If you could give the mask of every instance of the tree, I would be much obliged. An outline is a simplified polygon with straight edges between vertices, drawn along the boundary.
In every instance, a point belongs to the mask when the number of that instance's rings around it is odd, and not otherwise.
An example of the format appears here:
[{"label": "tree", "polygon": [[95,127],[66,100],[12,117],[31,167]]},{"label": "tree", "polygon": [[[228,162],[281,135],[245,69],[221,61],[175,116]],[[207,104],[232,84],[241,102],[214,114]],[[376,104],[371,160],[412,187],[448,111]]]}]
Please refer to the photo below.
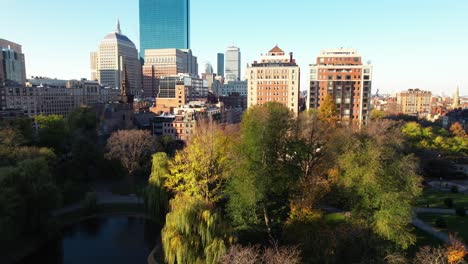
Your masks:
[{"label": "tree", "polygon": [[166,262],[170,264],[181,263],[203,263],[216,264],[226,251],[226,247],[230,240],[228,227],[224,224],[219,211],[214,208],[212,203],[192,197],[186,196],[178,196],[170,202],[171,212],[166,215],[166,223],[162,231],[162,242]]},{"label": "tree", "polygon": [[[346,188],[352,190],[355,198],[349,200],[356,201],[351,206],[354,218],[360,219],[369,225],[375,233],[387,240],[392,241],[403,248],[406,248],[414,243],[415,237],[410,231],[409,224],[412,218],[412,206],[421,192],[421,177],[417,174],[418,164],[414,157],[403,153],[400,144],[391,141],[391,137],[380,138],[363,132],[355,136],[355,141],[346,147],[343,154],[339,156],[337,161],[341,172],[340,182]],[[386,132],[389,133],[398,133],[397,128]]]},{"label": "tree", "polygon": [[128,173],[131,179],[139,168],[141,168],[143,162],[147,160],[152,152],[154,147],[154,140],[149,132],[141,130],[122,130],[113,133],[107,142],[107,151],[108,149],[107,157],[113,159],[119,160]]},{"label": "tree", "polygon": [[169,168],[168,170],[169,163],[168,158],[166,153],[161,152],[153,155],[152,166],[152,172],[150,176],[148,185],[145,191],[145,202],[146,208],[150,217],[155,221],[159,223],[164,221],[161,221],[165,216],[168,210],[169,200],[169,195],[164,187],[164,183],[166,179],[169,175]]},{"label": "tree", "polygon": [[288,213],[287,202],[293,187],[297,182],[299,174],[299,168],[291,159],[293,152],[289,144],[290,136],[293,120],[292,114],[284,105],[275,102],[250,108],[244,115],[241,125],[240,138],[232,158],[233,166],[229,183],[228,191],[230,198],[228,204],[228,211],[234,225],[239,229],[251,229],[263,223],[264,229],[272,239],[272,227],[277,228],[286,218]]},{"label": "tree", "polygon": [[371,110],[370,114],[370,118],[372,121],[384,119],[388,114],[384,111],[379,110],[374,108],[374,109]]},{"label": "tree", "polygon": [[452,124],[449,130],[457,137],[462,137],[460,138],[467,137],[467,135],[465,131],[459,122],[454,122],[456,123]]},{"label": "tree", "polygon": [[4,120],[0,122],[0,127],[3,129],[7,128],[12,129],[18,132],[21,136],[21,140],[20,141],[18,137],[16,140],[18,142],[20,142],[20,144],[28,144],[32,143],[34,139],[34,135],[33,124],[32,119],[31,119],[27,117],[19,117],[12,119]]},{"label": "tree", "polygon": [[335,103],[333,97],[330,93],[327,93],[322,104],[320,105],[319,110],[319,115],[320,119],[332,124],[337,122],[339,118],[338,117]]},{"label": "tree", "polygon": [[37,115],[35,120],[38,125],[39,129],[38,133],[39,137],[39,146],[49,147],[54,149],[56,153],[64,153],[68,147],[66,147],[67,143],[66,140],[68,135],[68,131],[63,116],[59,115],[51,115],[47,116],[41,115]]},{"label": "tree", "polygon": [[194,134],[188,143],[186,148],[177,152],[173,160],[169,163],[170,175],[165,182],[166,189],[167,188],[175,193],[182,193],[208,201],[217,202],[225,195],[222,191],[226,180],[226,173],[228,162],[228,156],[231,146],[231,141],[229,136],[223,128],[219,125],[210,122],[198,124]]}]

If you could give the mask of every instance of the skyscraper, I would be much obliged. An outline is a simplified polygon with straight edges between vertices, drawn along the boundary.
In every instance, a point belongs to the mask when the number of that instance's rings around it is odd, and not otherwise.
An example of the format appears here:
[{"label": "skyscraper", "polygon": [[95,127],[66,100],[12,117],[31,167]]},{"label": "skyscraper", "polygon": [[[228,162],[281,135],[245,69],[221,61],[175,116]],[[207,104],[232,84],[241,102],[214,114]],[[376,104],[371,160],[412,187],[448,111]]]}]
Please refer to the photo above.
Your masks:
[{"label": "skyscraper", "polygon": [[352,122],[360,124],[366,124],[369,118],[372,81],[372,64],[363,65],[361,56],[353,49],[347,49],[339,48],[339,49],[323,50],[316,60],[316,64],[310,64],[310,81],[307,108],[320,108],[327,94],[330,94],[335,103],[338,115],[343,122]]},{"label": "skyscraper", "polygon": [[233,81],[240,80],[241,70],[241,53],[239,48],[234,46],[232,46],[227,48],[225,55],[225,76],[224,76],[227,81]]},{"label": "skyscraper", "polygon": [[122,34],[119,21],[117,21],[117,26],[115,32],[112,32],[106,35],[99,45],[97,53],[91,53],[90,59],[91,63],[91,71],[93,76],[98,80],[100,84],[113,88],[120,87],[123,74],[122,71],[122,61],[124,61],[128,77],[128,81],[130,85],[131,93],[137,96],[141,95],[141,65],[136,47],[132,41]]},{"label": "skyscraper", "polygon": [[248,107],[264,104],[268,102],[278,102],[283,104],[293,112],[297,114],[299,110],[300,76],[300,69],[295,60],[292,53],[286,54],[277,45],[264,56],[262,56],[260,61],[252,63],[247,69],[247,85]]},{"label": "skyscraper", "polygon": [[217,75],[219,76],[223,76],[224,78],[224,72],[225,62],[224,60],[225,58],[223,53],[218,53],[217,56]]},{"label": "skyscraper", "polygon": [[26,81],[25,64],[25,60],[24,55],[22,52],[22,46],[18,44],[2,39],[0,39],[0,87],[3,85],[24,85]]},{"label": "skyscraper", "polygon": [[167,48],[190,49],[190,0],[139,0],[140,16],[140,56],[144,58],[146,49],[163,49]]}]

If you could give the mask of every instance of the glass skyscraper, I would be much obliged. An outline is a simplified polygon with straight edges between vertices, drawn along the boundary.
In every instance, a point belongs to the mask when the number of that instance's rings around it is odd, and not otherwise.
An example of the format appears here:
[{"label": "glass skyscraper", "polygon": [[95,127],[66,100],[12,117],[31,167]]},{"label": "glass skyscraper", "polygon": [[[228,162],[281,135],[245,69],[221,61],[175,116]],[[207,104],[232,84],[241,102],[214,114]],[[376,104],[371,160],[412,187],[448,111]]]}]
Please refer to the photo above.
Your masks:
[{"label": "glass skyscraper", "polygon": [[140,16],[140,56],[144,58],[145,50],[152,49],[160,49],[169,48],[186,49],[190,49],[190,42],[189,38],[190,32],[190,0],[139,0]]}]

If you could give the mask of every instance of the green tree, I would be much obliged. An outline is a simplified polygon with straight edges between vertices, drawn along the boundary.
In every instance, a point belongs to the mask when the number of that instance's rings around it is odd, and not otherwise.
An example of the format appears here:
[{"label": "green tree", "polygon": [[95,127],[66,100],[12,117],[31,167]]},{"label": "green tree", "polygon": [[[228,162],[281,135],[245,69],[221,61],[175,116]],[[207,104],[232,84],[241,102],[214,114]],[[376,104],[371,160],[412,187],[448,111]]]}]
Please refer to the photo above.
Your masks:
[{"label": "green tree", "polygon": [[161,152],[153,155],[152,166],[152,172],[150,176],[148,185],[145,190],[145,202],[146,208],[150,217],[155,221],[159,223],[164,222],[160,219],[163,219],[168,211],[169,199],[169,195],[164,187],[164,183],[166,179],[169,175],[169,168],[168,170],[169,163],[168,158],[166,153]]},{"label": "green tree", "polygon": [[[392,241],[404,249],[415,242],[415,238],[411,231],[409,224],[412,218],[412,207],[416,198],[421,192],[421,177],[417,175],[418,164],[414,157],[403,153],[398,143],[391,142],[388,137],[379,139],[372,135],[361,133],[354,142],[346,147],[343,154],[338,157],[338,162],[341,173],[341,183],[346,188],[353,190],[354,199],[355,203],[351,205],[354,217],[365,222],[382,238]],[[386,133],[398,133],[394,130]]]},{"label": "green tree", "polygon": [[22,144],[29,144],[33,142],[34,140],[34,135],[33,124],[32,119],[31,119],[27,117],[19,117],[9,120],[4,120],[0,122],[0,128],[4,129],[5,128],[9,128],[14,130],[18,132],[21,136],[21,140],[17,137],[16,141],[21,143]]},{"label": "green tree", "polygon": [[37,115],[35,120],[39,128],[38,132],[39,138],[39,146],[49,147],[54,149],[56,153],[63,153],[67,150],[67,145],[68,131],[65,123],[65,119],[60,115],[51,115],[47,116],[41,115]]},{"label": "green tree", "polygon": [[372,121],[384,119],[388,114],[384,111],[379,110],[374,108],[374,109],[371,110],[370,114],[370,118]]},{"label": "green tree", "polygon": [[166,223],[162,231],[162,241],[165,260],[168,264],[183,263],[204,263],[213,264],[218,263],[220,259],[226,251],[226,247],[230,241],[229,232],[229,228],[223,223],[220,212],[214,208],[212,203],[192,197],[186,196],[178,196],[170,202],[171,212],[166,215]]},{"label": "green tree", "polygon": [[244,115],[241,125],[240,138],[236,145],[236,149],[232,157],[233,167],[228,190],[230,198],[228,204],[228,211],[234,225],[239,229],[251,229],[262,224],[266,232],[272,237],[272,228],[279,228],[286,218],[288,213],[288,200],[291,191],[296,184],[299,176],[298,166],[292,160],[293,151],[290,147],[290,137],[293,121],[293,117],[290,111],[283,105],[276,102],[250,108]]},{"label": "green tree", "polygon": [[226,179],[226,172],[228,164],[228,155],[231,145],[231,141],[225,130],[219,125],[211,123],[202,123],[198,125],[193,136],[188,143],[186,148],[177,152],[174,158],[170,163],[170,177],[166,178],[165,185],[167,188],[175,193],[181,193],[209,201],[215,202],[220,200],[224,195],[223,190]]}]

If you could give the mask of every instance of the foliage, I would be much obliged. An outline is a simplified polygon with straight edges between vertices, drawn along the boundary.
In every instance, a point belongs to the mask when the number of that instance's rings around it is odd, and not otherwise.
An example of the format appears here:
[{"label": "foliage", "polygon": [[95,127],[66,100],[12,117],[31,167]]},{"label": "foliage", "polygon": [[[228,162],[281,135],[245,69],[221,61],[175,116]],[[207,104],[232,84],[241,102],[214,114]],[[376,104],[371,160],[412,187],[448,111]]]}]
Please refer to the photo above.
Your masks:
[{"label": "foliage", "polygon": [[37,115],[35,120],[38,125],[39,144],[40,146],[49,147],[54,149],[56,153],[64,153],[66,150],[66,140],[68,136],[68,131],[66,126],[65,119],[60,115],[51,115],[47,116],[41,115]]},{"label": "foliage", "polygon": [[420,249],[413,260],[413,264],[425,264],[429,263],[434,264],[456,264],[465,263],[464,258],[467,253],[465,245],[460,239],[450,234],[449,235],[449,240],[445,247],[441,246],[437,247],[432,247],[426,246]]},{"label": "foliage", "polygon": [[[382,138],[364,131],[357,135],[355,141],[349,145],[339,157],[338,162],[341,172],[341,183],[346,188],[354,190],[356,204],[352,205],[353,216],[364,221],[381,237],[394,242],[405,249],[416,241],[410,231],[409,224],[412,218],[411,210],[416,198],[421,194],[421,179],[417,172],[417,163],[414,157],[410,155],[406,155],[402,152],[400,143],[390,137]],[[396,128],[387,130],[387,134],[398,133]]]},{"label": "foliage", "polygon": [[152,172],[150,176],[148,185],[145,190],[145,203],[148,214],[155,221],[159,223],[165,216],[168,210],[169,196],[165,188],[164,187],[164,183],[169,174],[168,165],[168,158],[166,153],[161,152],[153,155],[152,166]]},{"label": "foliage", "polygon": [[370,114],[370,118],[372,121],[381,120],[387,117],[388,113],[384,111],[379,110],[374,108],[374,109],[371,110]]},{"label": "foliage", "polygon": [[229,250],[222,258],[220,262],[222,264],[277,264],[292,264],[301,263],[300,252],[294,247],[280,247],[276,245],[273,247],[269,247],[262,250],[259,245],[253,246],[249,246],[245,247],[238,245],[232,245]]},{"label": "foliage", "polygon": [[464,207],[460,206],[456,208],[455,211],[456,215],[463,217],[466,216],[466,209]]},{"label": "foliage", "polygon": [[88,192],[86,195],[82,205],[84,210],[85,210],[86,214],[91,214],[96,212],[98,208],[97,199],[97,194],[94,192]]},{"label": "foliage", "polygon": [[217,263],[226,251],[226,247],[230,240],[227,228],[223,222],[220,212],[214,208],[212,204],[206,201],[187,196],[178,196],[169,202],[171,210],[166,217],[166,223],[162,231],[162,241],[164,252],[166,262],[170,264],[179,263]]},{"label": "foliage", "polygon": [[435,222],[435,226],[439,228],[445,228],[447,227],[447,223],[444,218],[440,217],[438,217]]},{"label": "foliage", "polygon": [[19,136],[17,136],[15,140],[16,142],[20,142],[21,145],[25,144],[29,144],[33,142],[34,140],[34,135],[33,124],[32,119],[31,119],[27,117],[19,117],[17,118],[0,121],[0,126],[1,130],[6,129],[10,129],[18,132]]},{"label": "foliage", "polygon": [[227,170],[228,162],[228,154],[231,147],[231,141],[225,130],[221,126],[212,123],[203,123],[197,126],[194,134],[185,149],[177,152],[173,160],[169,162],[170,175],[165,182],[165,187],[176,193],[181,193],[209,201],[217,202],[224,196],[223,191],[226,179],[225,171]]},{"label": "foliage", "polygon": [[327,93],[322,104],[320,105],[319,110],[319,115],[320,119],[332,124],[338,121],[338,117],[335,103],[333,97],[330,93]]},{"label": "foliage", "polygon": [[459,122],[454,122],[456,123],[452,124],[449,130],[453,133],[454,136],[462,138],[467,137],[467,135],[465,131]]},{"label": "foliage", "polygon": [[279,227],[286,218],[288,213],[287,203],[291,191],[296,184],[299,174],[298,166],[291,161],[292,149],[288,147],[293,120],[292,115],[288,108],[279,103],[268,103],[264,105],[252,107],[244,114],[241,125],[240,138],[236,146],[232,159],[233,165],[231,177],[229,182],[228,193],[230,197],[227,208],[234,225],[239,229],[251,229],[263,223],[266,230],[271,237],[273,228]]},{"label": "foliage", "polygon": [[403,134],[407,137],[411,146],[416,149],[436,151],[443,154],[468,156],[468,138],[456,126],[450,131],[455,131],[451,136],[445,129],[436,129],[429,127],[424,128],[419,124],[415,122],[406,123],[402,129]]},{"label": "foliage", "polygon": [[111,159],[115,159],[119,160],[130,176],[133,176],[137,169],[141,168],[142,164],[150,159],[150,155],[154,148],[154,141],[149,132],[141,130],[122,130],[113,133],[107,142],[107,151],[108,149],[107,157]]},{"label": "foliage", "polygon": [[0,192],[0,212],[2,212],[2,218],[0,221],[0,237],[7,239],[15,238],[23,233],[37,233],[42,230],[48,222],[49,212],[60,204],[60,193],[51,176],[47,162],[44,158],[40,157],[41,158],[29,159],[20,162],[14,167],[4,168],[0,169],[0,184],[2,192]]},{"label": "foliage", "polygon": [[452,208],[454,204],[453,199],[451,198],[446,198],[444,199],[444,203],[448,208]]}]

